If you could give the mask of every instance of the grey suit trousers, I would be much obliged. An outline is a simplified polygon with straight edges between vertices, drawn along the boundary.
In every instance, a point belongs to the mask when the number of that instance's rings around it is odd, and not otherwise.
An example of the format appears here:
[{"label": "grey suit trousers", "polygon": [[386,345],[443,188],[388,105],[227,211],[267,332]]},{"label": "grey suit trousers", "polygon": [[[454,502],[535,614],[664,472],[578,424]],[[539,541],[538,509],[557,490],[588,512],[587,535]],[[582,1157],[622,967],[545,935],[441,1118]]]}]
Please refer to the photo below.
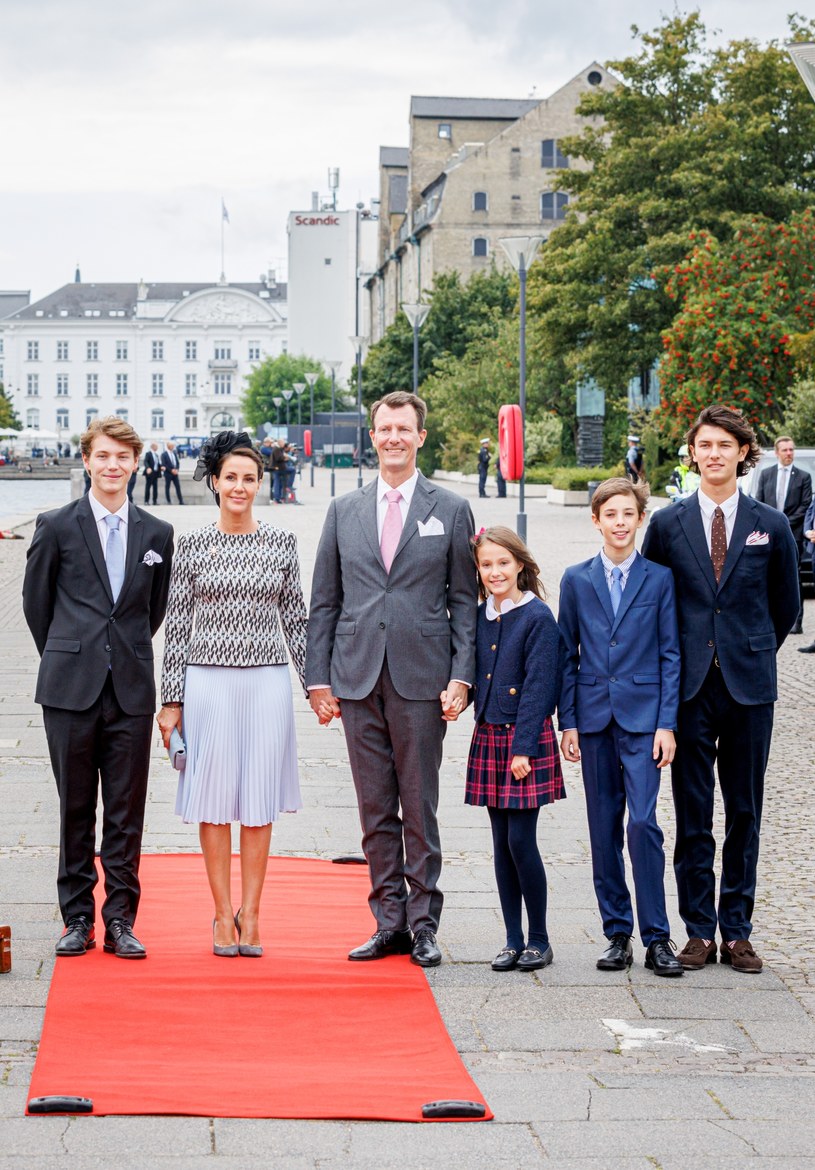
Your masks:
[{"label": "grey suit trousers", "polygon": [[380,930],[437,930],[444,898],[437,886],[442,862],[437,816],[439,793],[439,770],[446,727],[438,700],[406,700],[394,689],[386,659],[373,691],[363,699],[341,699],[342,717],[363,832],[363,847],[371,877],[369,904]]}]

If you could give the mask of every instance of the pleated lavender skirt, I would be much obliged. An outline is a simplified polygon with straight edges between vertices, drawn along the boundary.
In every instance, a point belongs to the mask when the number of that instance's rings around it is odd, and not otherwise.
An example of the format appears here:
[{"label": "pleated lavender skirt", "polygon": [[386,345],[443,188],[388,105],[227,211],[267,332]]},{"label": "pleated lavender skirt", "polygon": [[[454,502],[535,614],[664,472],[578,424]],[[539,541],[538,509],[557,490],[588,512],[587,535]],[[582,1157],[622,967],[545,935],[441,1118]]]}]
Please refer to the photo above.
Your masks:
[{"label": "pleated lavender skirt", "polygon": [[246,826],[262,826],[276,821],[281,813],[302,808],[298,772],[292,693],[288,665],[277,665],[242,668],[190,665],[186,669],[183,727],[187,753],[186,768],[180,773],[175,811],[185,822],[221,824],[237,821]]}]

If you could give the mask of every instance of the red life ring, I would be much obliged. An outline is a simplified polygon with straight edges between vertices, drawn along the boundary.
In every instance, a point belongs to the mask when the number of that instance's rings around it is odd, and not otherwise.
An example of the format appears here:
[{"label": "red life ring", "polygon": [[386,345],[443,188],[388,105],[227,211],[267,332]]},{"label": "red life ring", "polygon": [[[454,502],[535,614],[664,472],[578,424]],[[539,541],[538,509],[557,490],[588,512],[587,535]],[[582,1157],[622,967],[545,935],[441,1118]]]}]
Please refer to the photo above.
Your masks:
[{"label": "red life ring", "polygon": [[502,474],[506,480],[519,480],[524,473],[523,422],[520,406],[516,404],[507,404],[500,407],[498,419],[499,443],[499,455]]},{"label": "red life ring", "polygon": [[304,454],[307,457],[311,457],[313,453],[312,444],[312,432],[310,429],[306,429],[303,434]]}]

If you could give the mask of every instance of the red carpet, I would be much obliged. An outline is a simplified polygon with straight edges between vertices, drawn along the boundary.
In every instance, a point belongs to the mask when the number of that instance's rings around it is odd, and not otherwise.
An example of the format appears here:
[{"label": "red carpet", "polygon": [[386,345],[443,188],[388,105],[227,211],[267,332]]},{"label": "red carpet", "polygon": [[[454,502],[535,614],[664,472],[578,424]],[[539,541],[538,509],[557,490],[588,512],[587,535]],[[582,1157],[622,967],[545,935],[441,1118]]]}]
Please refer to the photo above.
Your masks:
[{"label": "red carpet", "polygon": [[[135,932],[149,950],[146,961],[123,961],[102,951],[102,924],[97,920],[97,948],[83,957],[56,960],[29,1097],[66,1094],[93,1098],[95,1114],[171,1114],[232,1117],[422,1120],[421,1105],[440,1098],[483,1101],[447,1033],[422,970],[402,956],[371,963],[348,963],[346,953],[371,933],[367,869],[304,859],[271,858],[262,907],[263,959],[222,958],[211,955],[211,901],[200,855],[144,855],[141,868],[143,897]],[[237,860],[233,872],[233,890],[239,891]]]}]

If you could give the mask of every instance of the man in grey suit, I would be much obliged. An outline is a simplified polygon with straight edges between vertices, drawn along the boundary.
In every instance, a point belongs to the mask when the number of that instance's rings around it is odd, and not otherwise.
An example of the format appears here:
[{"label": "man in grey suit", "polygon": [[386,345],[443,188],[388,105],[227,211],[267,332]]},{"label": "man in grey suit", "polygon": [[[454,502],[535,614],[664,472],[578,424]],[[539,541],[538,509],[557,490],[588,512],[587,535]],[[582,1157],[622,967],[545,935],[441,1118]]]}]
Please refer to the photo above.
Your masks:
[{"label": "man in grey suit", "polygon": [[355,962],[408,953],[421,966],[435,966],[442,960],[436,937],[443,899],[438,883],[442,862],[437,819],[440,762],[447,720],[454,719],[467,706],[469,686],[474,682],[477,585],[470,544],[475,525],[467,501],[429,482],[417,471],[416,456],[425,439],[426,404],[414,394],[396,391],[373,405],[371,438],[379,457],[380,472],[376,482],[331,502],[318,549],[313,580],[305,676],[312,707],[323,724],[342,716],[357,796],[371,883],[369,902],[378,928],[370,940],[348,954]]}]

